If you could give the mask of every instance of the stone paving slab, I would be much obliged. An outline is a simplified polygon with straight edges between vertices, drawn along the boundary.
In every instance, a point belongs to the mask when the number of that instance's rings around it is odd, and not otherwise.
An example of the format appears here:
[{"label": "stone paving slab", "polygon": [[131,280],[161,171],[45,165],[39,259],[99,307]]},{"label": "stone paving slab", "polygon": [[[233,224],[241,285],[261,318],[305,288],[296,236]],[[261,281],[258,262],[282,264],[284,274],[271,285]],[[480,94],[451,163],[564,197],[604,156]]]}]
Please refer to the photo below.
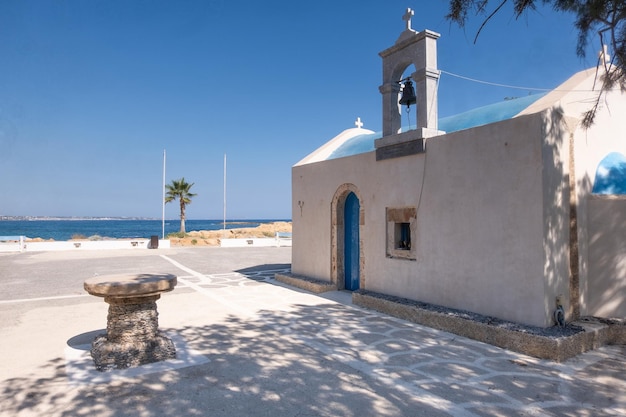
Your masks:
[{"label": "stone paving slab", "polygon": [[[268,261],[263,268],[237,268],[243,271],[208,271],[206,257],[221,254],[213,251],[185,251],[182,257],[173,252],[155,258],[159,264],[172,266],[164,272],[178,274],[179,287],[158,301],[160,326],[182,346],[205,361],[133,374],[77,383],[66,360],[67,343],[78,335],[101,329],[106,322],[106,306],[99,300],[79,296],[50,301],[0,302],[0,320],[7,316],[12,322],[0,328],[0,416],[324,416],[626,416],[626,346],[607,346],[560,363],[541,360],[353,306],[350,293],[336,292],[316,295],[293,288],[272,279],[276,272],[288,270],[269,266],[283,263]],[[120,271],[137,263],[121,256],[111,261]],[[70,275],[72,260],[65,260]],[[19,312],[9,316],[11,306]]]}]

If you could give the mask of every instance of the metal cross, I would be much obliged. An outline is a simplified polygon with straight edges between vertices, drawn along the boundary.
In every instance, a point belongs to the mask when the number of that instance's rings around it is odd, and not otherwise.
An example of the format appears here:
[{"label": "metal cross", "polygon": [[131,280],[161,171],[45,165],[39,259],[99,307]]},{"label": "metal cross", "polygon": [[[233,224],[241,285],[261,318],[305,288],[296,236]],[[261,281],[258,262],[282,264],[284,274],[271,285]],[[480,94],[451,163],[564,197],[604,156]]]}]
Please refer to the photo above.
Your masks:
[{"label": "metal cross", "polygon": [[361,129],[363,126],[363,124],[359,116],[355,122],[355,126],[359,129]]}]

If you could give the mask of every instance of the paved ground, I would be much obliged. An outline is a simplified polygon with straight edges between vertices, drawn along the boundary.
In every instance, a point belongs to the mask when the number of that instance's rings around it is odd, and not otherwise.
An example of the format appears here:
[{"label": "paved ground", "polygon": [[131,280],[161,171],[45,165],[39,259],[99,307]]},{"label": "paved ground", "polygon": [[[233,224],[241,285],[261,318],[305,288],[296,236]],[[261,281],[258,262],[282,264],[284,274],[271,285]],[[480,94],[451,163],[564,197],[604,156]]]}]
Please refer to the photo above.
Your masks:
[{"label": "paved ground", "polygon": [[[284,286],[273,279],[274,272],[289,270],[290,248],[175,248],[164,250],[0,254],[0,416],[359,416],[626,416],[626,346],[611,346],[581,355],[562,364],[539,360],[351,306],[349,293],[334,292],[319,296]],[[81,286],[84,279],[97,274],[148,271],[174,273],[180,277],[176,291],[164,294],[158,303],[160,325],[175,341],[180,359],[128,370],[99,373],[90,367],[88,343],[106,324],[107,305],[100,299],[86,295]]]}]

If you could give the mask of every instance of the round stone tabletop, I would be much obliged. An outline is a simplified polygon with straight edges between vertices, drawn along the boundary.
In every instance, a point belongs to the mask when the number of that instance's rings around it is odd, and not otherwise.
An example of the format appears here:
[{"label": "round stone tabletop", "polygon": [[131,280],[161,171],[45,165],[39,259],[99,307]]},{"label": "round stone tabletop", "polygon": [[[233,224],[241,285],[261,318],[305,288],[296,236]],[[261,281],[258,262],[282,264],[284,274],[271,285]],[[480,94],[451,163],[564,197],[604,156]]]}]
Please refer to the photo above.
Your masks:
[{"label": "round stone tabletop", "polygon": [[84,289],[90,294],[95,296],[120,298],[149,296],[173,290],[177,283],[177,278],[174,274],[152,273],[138,273],[136,274],[123,274],[96,276],[85,280],[84,285]]}]

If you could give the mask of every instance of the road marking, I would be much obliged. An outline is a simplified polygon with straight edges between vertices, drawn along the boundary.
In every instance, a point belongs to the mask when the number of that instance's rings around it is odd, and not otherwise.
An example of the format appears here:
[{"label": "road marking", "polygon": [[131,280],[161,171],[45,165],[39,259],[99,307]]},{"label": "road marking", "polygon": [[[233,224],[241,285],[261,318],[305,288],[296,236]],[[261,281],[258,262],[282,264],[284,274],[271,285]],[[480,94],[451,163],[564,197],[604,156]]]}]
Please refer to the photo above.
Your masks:
[{"label": "road marking", "polygon": [[[235,310],[244,315],[249,316],[255,315],[255,313],[249,309],[240,306],[231,302],[224,301],[224,298],[216,295],[210,289],[204,288],[190,281],[180,278],[177,280],[187,287],[191,288],[197,292],[209,297],[215,301],[233,310]],[[159,255],[165,260],[193,276],[203,279],[207,279],[207,276],[191,269],[168,257],[164,255]]]},{"label": "road marking", "polygon": [[208,277],[207,276],[189,268],[174,260],[165,255],[159,255],[161,258],[169,262],[180,269],[184,271],[189,273],[191,275],[201,279],[205,279]]},{"label": "road marking", "polygon": [[0,305],[5,304],[18,303],[25,302],[29,302],[46,301],[64,299],[87,297],[90,294],[78,294],[76,295],[70,295],[54,296],[48,297],[30,298],[26,299],[6,300],[1,300]]}]

